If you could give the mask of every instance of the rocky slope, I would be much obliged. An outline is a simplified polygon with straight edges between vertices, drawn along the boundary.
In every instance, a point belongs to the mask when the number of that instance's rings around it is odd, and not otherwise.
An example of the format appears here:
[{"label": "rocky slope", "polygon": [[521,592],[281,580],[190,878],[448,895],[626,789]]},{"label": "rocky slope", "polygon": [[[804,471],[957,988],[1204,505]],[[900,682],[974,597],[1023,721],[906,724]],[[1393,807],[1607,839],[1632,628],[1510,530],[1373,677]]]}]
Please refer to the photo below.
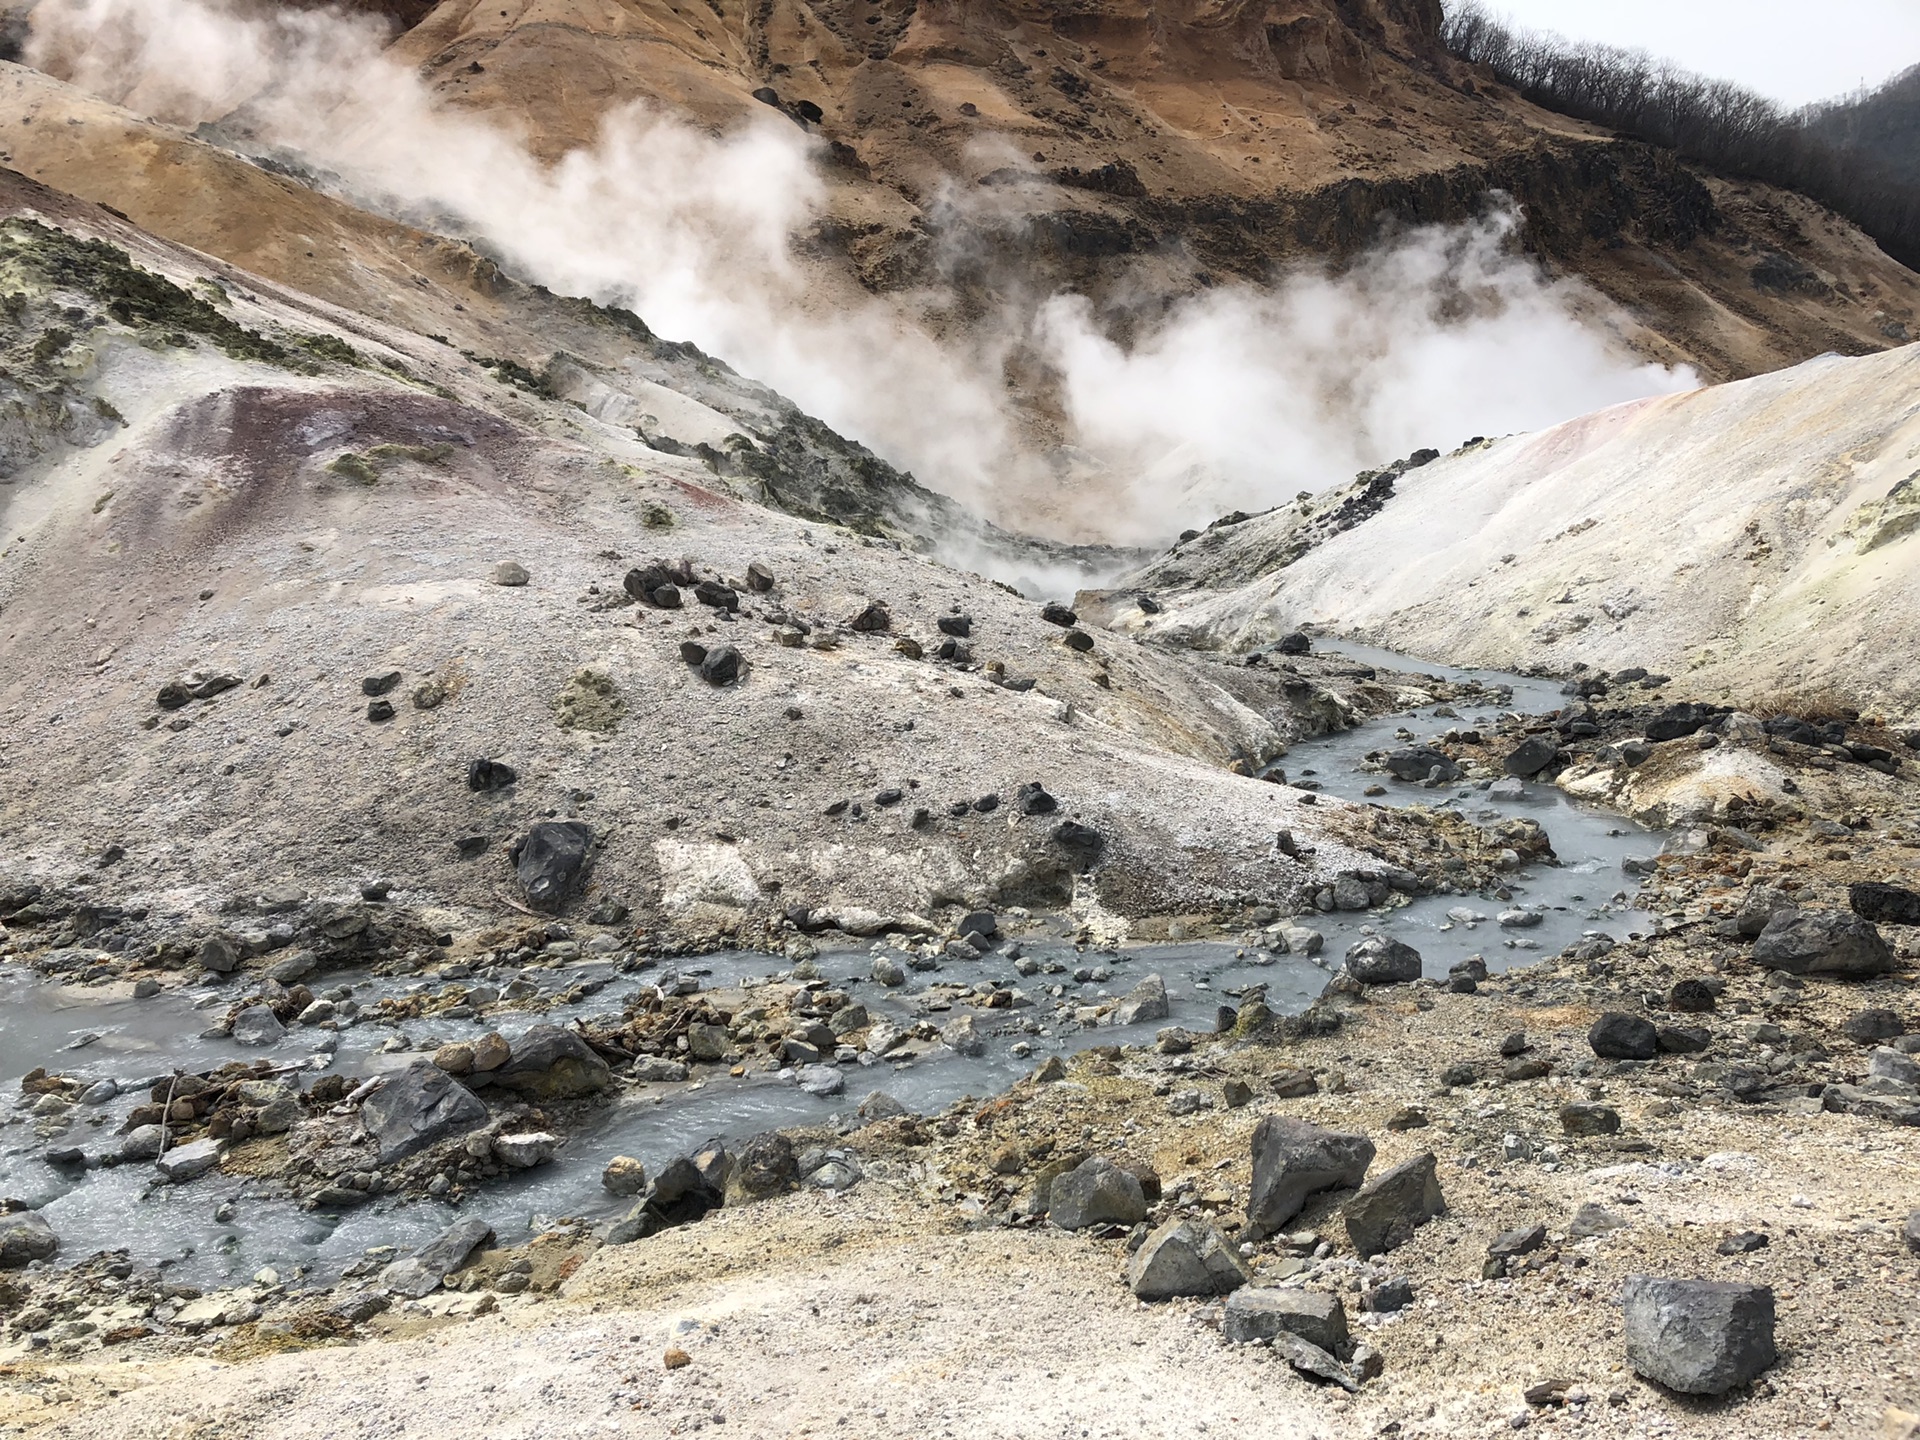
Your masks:
[{"label": "rocky slope", "polygon": [[[1872,358],[1824,358],[1753,380],[1613,408],[1540,433],[1479,443],[1414,468],[1363,476],[1348,487],[1198,535],[1145,567],[1093,609],[1131,633],[1235,651],[1271,644],[1305,623],[1414,650],[1431,657],[1499,667],[1645,669],[1680,678],[1690,693],[1750,705],[1848,705],[1910,719],[1920,708],[1912,614],[1919,582],[1920,347]],[[1162,607],[1150,616],[1136,602],[1143,591]]]},{"label": "rocky slope", "polygon": [[[981,305],[1006,283],[1010,256],[1026,262],[1025,288],[1064,283],[1119,302],[1131,289],[1162,297],[1230,276],[1262,280],[1280,260],[1347,255],[1376,236],[1380,224],[1469,220],[1501,189],[1524,207],[1530,249],[1593,282],[1646,326],[1645,345],[1662,359],[1688,358],[1714,379],[1750,374],[1832,349],[1853,353],[1887,344],[1886,324],[1913,319],[1916,280],[1846,225],[1787,194],[1703,177],[1648,147],[1614,139],[1528,106],[1445,54],[1435,0],[1165,6],[905,3],[710,5],[698,15],[660,4],[507,6],[447,0],[394,42],[451,104],[522,123],[537,152],[552,157],[593,140],[610,106],[638,96],[721,126],[737,119],[764,89],[834,146],[832,218],[820,228],[819,244],[876,289],[897,290],[952,276],[952,255],[993,255],[962,286]],[[1795,256],[1821,277],[1804,295],[1768,293],[1751,273],[1774,252]],[[992,207],[954,206],[945,177],[993,193]]]}]

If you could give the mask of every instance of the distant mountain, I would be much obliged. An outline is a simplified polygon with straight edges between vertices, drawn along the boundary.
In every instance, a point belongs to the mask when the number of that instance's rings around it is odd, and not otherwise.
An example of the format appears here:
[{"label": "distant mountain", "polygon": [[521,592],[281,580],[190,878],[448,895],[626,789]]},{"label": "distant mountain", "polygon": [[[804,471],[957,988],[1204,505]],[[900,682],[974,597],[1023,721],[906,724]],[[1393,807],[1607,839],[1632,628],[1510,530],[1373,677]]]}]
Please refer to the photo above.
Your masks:
[{"label": "distant mountain", "polygon": [[1814,107],[1808,114],[1812,129],[1825,138],[1856,151],[1884,169],[1896,182],[1920,191],[1920,64],[1915,65],[1878,88],[1851,98]]}]

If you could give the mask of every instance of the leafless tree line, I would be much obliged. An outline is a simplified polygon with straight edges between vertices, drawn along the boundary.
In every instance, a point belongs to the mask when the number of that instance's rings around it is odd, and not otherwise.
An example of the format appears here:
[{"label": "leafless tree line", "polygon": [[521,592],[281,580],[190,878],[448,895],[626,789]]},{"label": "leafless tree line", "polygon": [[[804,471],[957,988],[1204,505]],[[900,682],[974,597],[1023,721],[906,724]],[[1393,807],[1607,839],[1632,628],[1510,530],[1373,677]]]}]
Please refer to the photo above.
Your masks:
[{"label": "leafless tree line", "polygon": [[1508,27],[1475,0],[1449,5],[1442,37],[1455,57],[1490,70],[1498,80],[1533,103],[1673,149],[1714,169],[1797,190],[1854,221],[1893,257],[1920,269],[1920,178],[1912,173],[1911,156],[1920,122],[1920,71],[1911,72],[1868,94],[1795,112],[1735,83],[1703,77],[1654,58],[1646,53]]}]

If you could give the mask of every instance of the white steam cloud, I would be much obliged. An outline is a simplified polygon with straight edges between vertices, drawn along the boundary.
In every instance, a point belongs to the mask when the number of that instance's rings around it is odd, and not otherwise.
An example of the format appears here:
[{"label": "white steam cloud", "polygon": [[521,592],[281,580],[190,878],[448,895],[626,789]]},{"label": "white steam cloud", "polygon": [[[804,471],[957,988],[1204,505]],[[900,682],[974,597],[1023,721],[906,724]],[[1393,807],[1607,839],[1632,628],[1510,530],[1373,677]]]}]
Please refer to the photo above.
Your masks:
[{"label": "white steam cloud", "polygon": [[[390,208],[451,214],[521,275],[553,289],[631,308],[661,334],[691,340],[942,490],[1009,524],[1072,538],[1149,543],[1230,509],[1262,509],[1426,445],[1543,426],[1614,402],[1693,386],[1692,371],[1638,363],[1605,327],[1580,317],[1605,307],[1575,282],[1552,282],[1509,249],[1514,217],[1498,213],[1478,225],[1407,232],[1339,275],[1302,270],[1270,290],[1226,286],[1176,305],[1125,349],[1111,340],[1083,296],[1035,296],[957,339],[937,337],[914,317],[942,305],[942,295],[875,299],[795,259],[791,239],[823,212],[826,194],[810,163],[810,139],[770,111],[719,137],[634,104],[610,112],[596,144],[542,165],[510,127],[442,106],[413,70],[387,57],[379,26],[321,11],[239,11],[212,0],[42,0],[33,13],[32,63],[135,111],[186,125],[239,113],[263,140],[298,151]],[[1030,443],[1003,376],[1014,352],[1038,358],[1055,376],[1072,445],[1046,455]],[[950,184],[939,209],[959,216],[992,203],[986,191]]]}]

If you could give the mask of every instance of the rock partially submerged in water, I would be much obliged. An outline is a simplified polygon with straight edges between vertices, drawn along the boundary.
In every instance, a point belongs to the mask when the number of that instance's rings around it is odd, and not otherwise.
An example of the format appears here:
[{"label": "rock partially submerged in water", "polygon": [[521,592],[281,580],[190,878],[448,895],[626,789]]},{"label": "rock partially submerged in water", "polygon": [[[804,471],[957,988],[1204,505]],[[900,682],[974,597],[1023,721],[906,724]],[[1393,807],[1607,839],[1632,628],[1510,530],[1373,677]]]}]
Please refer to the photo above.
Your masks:
[{"label": "rock partially submerged in water", "polygon": [[22,1268],[35,1261],[49,1259],[59,1248],[59,1238],[46,1221],[33,1211],[22,1210],[0,1214],[0,1270]]},{"label": "rock partially submerged in water", "polygon": [[1345,961],[1347,972],[1361,984],[1374,985],[1409,982],[1420,978],[1422,971],[1422,956],[1413,947],[1387,936],[1374,935],[1360,940],[1348,949]]}]

